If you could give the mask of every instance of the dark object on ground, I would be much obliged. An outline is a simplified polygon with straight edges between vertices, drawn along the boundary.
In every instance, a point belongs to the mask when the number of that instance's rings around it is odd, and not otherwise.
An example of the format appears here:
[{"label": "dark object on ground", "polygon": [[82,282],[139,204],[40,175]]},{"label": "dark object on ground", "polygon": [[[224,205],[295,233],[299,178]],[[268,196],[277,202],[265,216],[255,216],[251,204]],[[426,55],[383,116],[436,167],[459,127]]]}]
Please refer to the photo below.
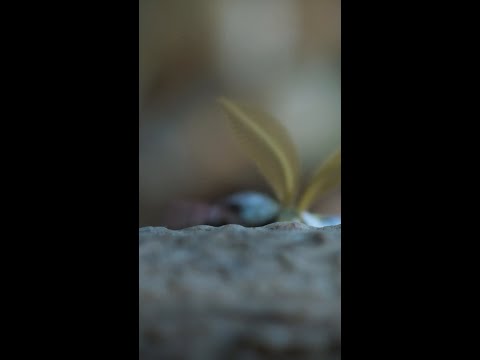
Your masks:
[{"label": "dark object on ground", "polygon": [[160,217],[163,226],[170,229],[183,229],[189,227],[200,225],[220,226],[228,224],[235,224],[248,227],[263,226],[274,222],[278,215],[280,208],[277,202],[267,195],[259,192],[249,191],[245,191],[235,193],[216,202],[212,203],[193,201],[174,201],[167,205]]}]

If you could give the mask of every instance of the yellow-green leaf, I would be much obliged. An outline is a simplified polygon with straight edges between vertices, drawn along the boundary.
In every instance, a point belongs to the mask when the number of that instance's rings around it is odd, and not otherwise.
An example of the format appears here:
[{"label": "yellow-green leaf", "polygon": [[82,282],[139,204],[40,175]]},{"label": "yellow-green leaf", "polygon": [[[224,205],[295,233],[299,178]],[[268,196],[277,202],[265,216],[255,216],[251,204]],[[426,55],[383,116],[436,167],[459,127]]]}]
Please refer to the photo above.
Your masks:
[{"label": "yellow-green leaf", "polygon": [[304,211],[309,208],[314,200],[340,184],[341,176],[341,152],[339,148],[324,162],[319,166],[299,200],[297,208],[300,211]]},{"label": "yellow-green leaf", "polygon": [[284,206],[288,206],[292,205],[298,190],[299,166],[299,162],[295,147],[286,130],[281,123],[268,114],[260,110],[236,103],[224,97],[217,99],[232,120],[232,124],[240,144],[243,149],[256,164],[260,172],[272,188],[279,202]]}]

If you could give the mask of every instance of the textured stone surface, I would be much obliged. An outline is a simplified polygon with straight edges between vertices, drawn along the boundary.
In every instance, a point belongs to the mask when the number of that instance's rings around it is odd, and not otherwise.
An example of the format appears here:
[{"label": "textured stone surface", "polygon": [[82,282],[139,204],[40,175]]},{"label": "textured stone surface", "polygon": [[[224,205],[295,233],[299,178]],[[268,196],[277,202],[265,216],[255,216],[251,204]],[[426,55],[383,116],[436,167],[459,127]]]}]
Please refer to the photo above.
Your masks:
[{"label": "textured stone surface", "polygon": [[237,225],[228,225],[220,227],[200,226],[176,231],[158,227],[141,228],[139,233],[140,285],[139,291],[140,303],[140,359],[197,359],[201,360],[234,359],[340,359],[340,226],[332,226],[319,229],[292,222],[272,224],[261,228],[247,228]]}]

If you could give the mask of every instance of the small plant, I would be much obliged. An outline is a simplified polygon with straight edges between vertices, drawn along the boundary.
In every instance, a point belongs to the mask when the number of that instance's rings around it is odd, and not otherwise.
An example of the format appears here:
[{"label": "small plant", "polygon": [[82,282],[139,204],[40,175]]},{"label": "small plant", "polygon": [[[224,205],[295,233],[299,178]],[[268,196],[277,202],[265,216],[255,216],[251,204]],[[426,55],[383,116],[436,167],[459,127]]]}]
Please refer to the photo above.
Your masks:
[{"label": "small plant", "polygon": [[302,192],[299,192],[300,180],[300,164],[295,146],[285,128],[272,116],[260,110],[235,102],[222,96],[218,101],[228,115],[237,138],[242,148],[255,163],[258,169],[270,186],[279,205],[279,210],[276,215],[276,221],[287,221],[296,220],[312,226],[324,226],[326,218],[308,211],[314,200],[340,184],[341,176],[341,153],[339,148],[319,166]]}]

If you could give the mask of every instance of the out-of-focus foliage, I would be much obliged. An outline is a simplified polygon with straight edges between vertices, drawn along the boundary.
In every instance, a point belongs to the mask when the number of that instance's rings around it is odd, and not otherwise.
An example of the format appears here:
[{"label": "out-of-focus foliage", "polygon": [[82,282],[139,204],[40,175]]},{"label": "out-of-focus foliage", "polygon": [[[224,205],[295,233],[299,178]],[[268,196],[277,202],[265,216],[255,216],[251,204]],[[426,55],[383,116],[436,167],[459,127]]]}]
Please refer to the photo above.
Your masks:
[{"label": "out-of-focus foliage", "polygon": [[[233,142],[225,118],[214,100],[221,94],[257,105],[280,120],[291,135],[307,171],[317,165],[318,159],[326,157],[340,142],[340,0],[140,0],[140,85],[139,133],[140,139],[140,225],[161,225],[160,211],[169,200],[182,198],[204,200],[212,200],[238,190],[257,190],[270,192],[262,178]],[[340,213],[340,197],[338,192],[316,204],[316,209],[331,213]]]}]

